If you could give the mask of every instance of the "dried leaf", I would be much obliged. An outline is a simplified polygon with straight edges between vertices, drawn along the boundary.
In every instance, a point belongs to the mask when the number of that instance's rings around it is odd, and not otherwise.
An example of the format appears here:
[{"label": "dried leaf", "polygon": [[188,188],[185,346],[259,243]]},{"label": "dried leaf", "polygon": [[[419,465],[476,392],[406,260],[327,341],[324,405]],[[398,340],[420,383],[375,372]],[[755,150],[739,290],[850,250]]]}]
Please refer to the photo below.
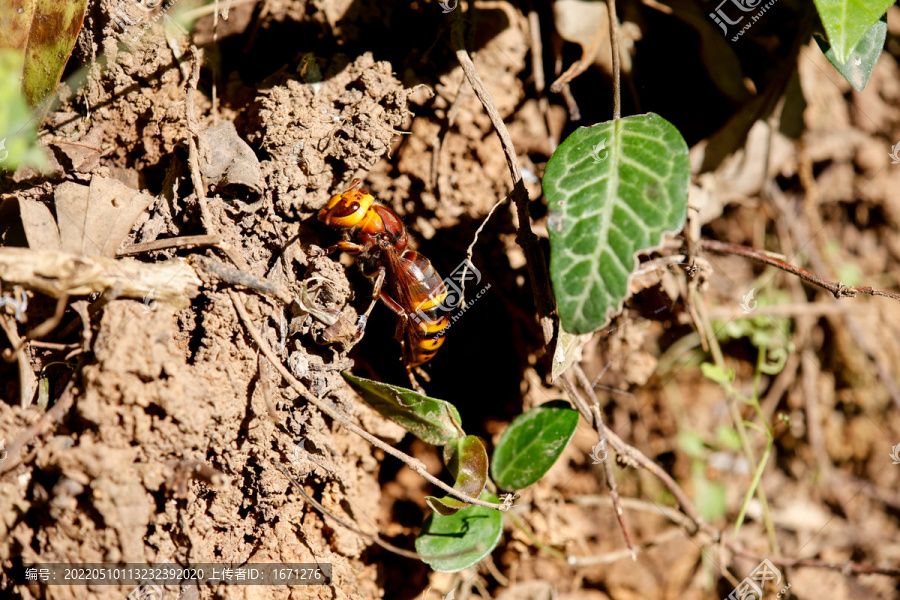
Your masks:
[{"label": "dried leaf", "polygon": [[42,203],[24,198],[18,198],[21,219],[29,248],[60,251],[60,239],[58,227],[50,210]]},{"label": "dried leaf", "polygon": [[209,128],[200,135],[200,147],[207,149],[200,162],[201,173],[210,183],[220,188],[237,185],[249,188],[259,195],[262,190],[262,178],[258,159],[250,146],[239,137],[232,122],[224,121],[220,125]]},{"label": "dried leaf", "polygon": [[64,141],[59,141],[52,143],[63,153],[68,157],[71,162],[72,170],[84,173],[89,173],[100,166],[100,159],[102,152],[100,145],[102,138],[102,129],[98,127],[93,129],[86,135],[76,142]]},{"label": "dried leaf", "polygon": [[571,365],[581,360],[582,350],[592,337],[590,334],[582,335],[570,333],[562,329],[560,329],[553,357],[551,376],[551,382],[555,382],[560,376],[568,370]]},{"label": "dried leaf", "polygon": [[89,187],[66,181],[58,187],[55,193],[56,209],[61,241],[61,250],[77,254],[115,257],[117,249],[129,232],[137,219],[153,201],[153,197],[128,187],[117,180],[94,176]]},{"label": "dried leaf", "polygon": [[[553,5],[555,27],[560,36],[565,40],[579,45],[582,49],[582,61],[588,61],[599,66],[607,73],[612,73],[612,59],[609,38],[609,28],[608,9],[605,2],[590,0],[557,0]],[[642,34],[637,25],[629,22],[620,22],[619,41],[621,68],[624,73],[630,73],[632,69],[631,56],[634,50],[634,40],[641,40]]]}]

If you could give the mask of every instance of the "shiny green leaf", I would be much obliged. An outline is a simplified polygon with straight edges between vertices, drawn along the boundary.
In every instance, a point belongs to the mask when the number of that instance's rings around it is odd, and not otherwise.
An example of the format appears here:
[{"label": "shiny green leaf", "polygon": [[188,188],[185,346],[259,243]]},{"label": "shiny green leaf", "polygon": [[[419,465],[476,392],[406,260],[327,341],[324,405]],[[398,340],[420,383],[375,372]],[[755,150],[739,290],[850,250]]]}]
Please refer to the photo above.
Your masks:
[{"label": "shiny green leaf", "polygon": [[827,34],[829,43],[834,50],[836,60],[840,63],[845,63],[849,60],[851,53],[863,37],[886,12],[889,7],[893,4],[895,0],[814,0],[817,11]]},{"label": "shiny green leaf", "polygon": [[828,60],[857,91],[863,90],[883,50],[887,32],[887,19],[886,13],[869,29],[850,52],[847,61],[840,61],[825,36],[820,33],[815,33],[814,38]]},{"label": "shiny green leaf", "polygon": [[408,389],[353,376],[345,371],[341,373],[354,389],[362,396],[363,400],[386,418],[397,423],[421,440],[433,445],[443,445],[466,435],[458,425],[461,421],[458,411],[453,405],[445,401],[428,397]]},{"label": "shiny green leaf", "polygon": [[[444,450],[445,462],[455,481],[453,489],[477,498],[483,492],[488,476],[488,456],[483,443],[478,437],[470,435],[463,438],[454,440],[445,445]],[[426,503],[435,511],[444,516],[449,516],[461,509],[471,505],[451,495],[441,498],[426,496]]]},{"label": "shiny green leaf", "polygon": [[494,451],[491,472],[492,478],[500,488],[507,490],[516,490],[524,488],[536,482],[551,468],[570,441],[577,427],[579,413],[562,400],[546,403],[516,417],[502,435]]},{"label": "shiny green leaf", "polygon": [[[436,571],[449,573],[461,571],[479,562],[495,548],[501,537],[503,516],[501,512],[490,508],[474,505],[463,509],[450,516],[443,516],[433,512],[426,520],[420,533],[416,539],[415,546],[423,561]],[[485,491],[479,499],[489,502],[499,502],[499,498]]]},{"label": "shiny green leaf", "polygon": [[662,233],[679,231],[686,220],[689,172],[688,148],[678,129],[661,117],[653,113],[628,117],[575,130],[559,147],[548,163],[542,183],[549,209],[548,222],[551,250],[550,273],[563,330],[575,334],[586,334],[600,328],[622,305],[629,293],[628,282],[635,264],[635,254],[649,250],[659,244]]}]

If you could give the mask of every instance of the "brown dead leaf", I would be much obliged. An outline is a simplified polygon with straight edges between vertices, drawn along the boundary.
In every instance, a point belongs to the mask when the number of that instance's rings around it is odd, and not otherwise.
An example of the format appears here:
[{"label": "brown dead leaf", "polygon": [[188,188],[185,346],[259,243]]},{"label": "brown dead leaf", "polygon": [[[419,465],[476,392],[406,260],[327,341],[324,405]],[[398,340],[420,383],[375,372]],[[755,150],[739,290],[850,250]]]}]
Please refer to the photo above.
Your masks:
[{"label": "brown dead leaf", "polygon": [[115,257],[119,245],[128,234],[137,219],[153,201],[153,197],[128,187],[116,180],[94,175],[89,187],[70,182],[63,183],[56,189],[55,198],[62,250],[82,255]]},{"label": "brown dead leaf", "polygon": [[18,198],[21,219],[29,248],[59,251],[60,247],[60,237],[58,228],[50,210],[43,203],[24,198]]},{"label": "brown dead leaf", "polygon": [[200,166],[202,175],[212,184],[220,188],[237,185],[249,188],[258,195],[262,190],[262,178],[258,159],[250,146],[239,137],[232,122],[224,121],[220,125],[209,128],[200,135],[200,147],[208,149],[208,153],[201,157]]},{"label": "brown dead leaf", "polygon": [[[574,79],[592,64],[598,65],[608,74],[612,74],[612,55],[609,40],[609,26],[608,9],[606,3],[586,0],[557,0],[553,5],[555,27],[560,37],[567,41],[580,45],[582,49],[582,57],[572,65],[552,86],[551,90]],[[628,22],[621,22],[619,28],[619,50],[622,73],[630,73],[632,69],[631,56],[634,52],[634,41],[642,39],[642,33],[636,24]]]},{"label": "brown dead leaf", "polygon": [[56,146],[68,157],[72,164],[72,169],[77,172],[88,173],[99,167],[99,163],[102,152],[101,144],[102,136],[102,130],[98,127],[93,129],[86,135],[76,142],[62,141],[62,140],[52,143]]}]

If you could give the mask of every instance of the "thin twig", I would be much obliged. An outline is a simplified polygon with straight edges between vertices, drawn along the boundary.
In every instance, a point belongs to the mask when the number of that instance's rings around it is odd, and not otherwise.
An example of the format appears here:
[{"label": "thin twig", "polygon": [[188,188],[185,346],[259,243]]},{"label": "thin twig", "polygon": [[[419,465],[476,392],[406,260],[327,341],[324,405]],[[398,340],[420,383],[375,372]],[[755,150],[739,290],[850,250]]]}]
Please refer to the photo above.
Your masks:
[{"label": "thin twig", "polygon": [[293,298],[289,292],[280,285],[257,277],[240,269],[236,269],[214,259],[200,255],[193,255],[190,261],[205,272],[224,282],[245,287],[274,298],[285,304],[290,304]]},{"label": "thin twig", "polygon": [[621,71],[618,38],[618,24],[615,0],[607,0],[609,28],[611,48],[613,79],[613,119],[618,120],[621,116],[621,95],[620,91],[621,83]]},{"label": "thin twig", "polygon": [[[692,535],[698,530],[712,537],[713,541],[717,542],[723,538],[722,534],[703,520],[683,491],[671,477],[637,449],[625,443],[603,423],[603,427],[611,445],[615,448],[617,452],[635,465],[645,468],[662,481],[678,502],[691,524],[689,531]],[[790,566],[801,566],[834,570],[856,574],[879,574],[893,576],[900,576],[900,568],[878,567],[851,562],[841,563],[831,562],[814,559],[798,559],[765,555],[747,550],[738,540],[732,539],[725,542],[726,546],[735,553],[758,560],[765,558],[777,565]],[[666,511],[661,513],[669,517]]]},{"label": "thin twig", "polygon": [[900,576],[900,568],[894,567],[877,567],[849,561],[842,563],[809,558],[805,559],[774,556],[765,555],[748,550],[732,540],[725,544],[737,554],[758,561],[765,559],[776,565],[788,567],[806,567],[828,569],[853,574],[877,574],[893,576]]},{"label": "thin twig", "polygon": [[69,295],[63,295],[58,300],[53,315],[27,332],[25,337],[28,339],[34,339],[43,337],[53,331],[61,322],[66,309],[69,304]]},{"label": "thin twig", "polygon": [[567,560],[568,564],[576,566],[588,566],[602,564],[609,564],[630,557],[635,561],[638,554],[650,548],[664,544],[683,535],[683,531],[678,528],[673,528],[661,534],[657,537],[647,542],[627,551],[623,550],[614,551],[598,555],[584,557],[571,555],[567,556]]},{"label": "thin twig", "polygon": [[485,109],[501,141],[513,184],[513,189],[510,195],[516,205],[518,221],[518,232],[516,240],[524,252],[538,315],[540,320],[545,343],[549,344],[553,340],[554,328],[552,315],[555,310],[555,299],[552,295],[549,276],[545,259],[537,237],[532,230],[528,204],[530,199],[521,176],[521,170],[512,140],[499,112],[484,84],[476,70],[472,59],[464,45],[462,16],[460,11],[455,14],[452,34],[456,54],[465,75]]},{"label": "thin twig", "polygon": [[824,279],[813,273],[774,257],[769,253],[749,247],[716,240],[705,239],[700,241],[700,247],[704,250],[728,254],[732,254],[745,257],[755,261],[774,266],[787,272],[798,276],[803,280],[826,289],[833,294],[835,298],[854,297],[858,293],[888,297],[900,301],[900,293],[873,289],[872,287],[847,286],[839,282],[835,282]]},{"label": "thin twig", "polygon": [[273,366],[292,387],[305,399],[334,420],[339,422],[346,428],[387,453],[397,458],[431,483],[462,500],[468,503],[504,511],[508,508],[502,504],[487,502],[470,496],[451,487],[430,474],[422,462],[398,450],[375,437],[351,422],[348,417],[334,407],[309,392],[304,385],[291,374],[277,358],[274,353],[253,324],[238,294],[231,290],[226,290],[229,295],[242,322],[259,349],[266,357]]},{"label": "thin twig", "polygon": [[542,118],[542,123],[545,129],[549,146],[547,151],[551,154],[555,151],[558,145],[558,141],[552,134],[549,113],[549,100],[545,93],[545,77],[543,59],[543,49],[541,37],[540,17],[534,6],[533,0],[527,0],[527,18],[529,34],[529,41],[533,79],[539,107]]},{"label": "thin twig", "polygon": [[193,236],[183,236],[174,238],[160,239],[147,242],[130,245],[118,252],[118,256],[123,256],[137,254],[145,252],[156,251],[171,248],[190,248],[202,246],[218,246],[222,241],[219,235],[195,235]]},{"label": "thin twig", "polygon": [[[732,388],[727,388],[726,392],[728,397],[728,408],[741,444],[742,449],[754,472],[761,474],[766,465],[765,460],[758,463],[747,431],[747,427],[738,407],[739,401],[735,392]],[[727,370],[722,350],[709,319],[703,299],[698,292],[695,307],[706,332],[710,350],[714,362],[723,372]],[[763,484],[757,480],[751,488],[755,493],[762,507],[763,520],[769,539],[772,552],[779,553],[778,541],[770,512],[768,499]],[[740,512],[736,526],[738,532],[744,512]],[[763,457],[767,459],[771,446],[767,446]],[[742,511],[746,508],[748,500],[742,506]]]},{"label": "thin twig", "polygon": [[795,318],[806,317],[837,316],[850,313],[860,313],[868,309],[862,304],[843,304],[815,302],[795,302],[795,303],[764,306],[758,306],[749,313],[744,309],[721,306],[710,309],[708,315],[711,320],[727,321],[732,319],[746,317],[746,318],[762,316],[785,317],[791,317]]},{"label": "thin twig", "polygon": [[[630,498],[626,497],[621,499],[621,503],[624,508],[635,511],[659,515],[661,514],[670,521],[687,529],[691,528],[693,524],[685,515],[674,508],[648,501],[636,498]],[[610,497],[598,495],[587,495],[577,496],[567,499],[566,502],[582,506],[612,506],[612,500]]]},{"label": "thin twig", "polygon": [[66,344],[64,343],[46,342],[39,340],[30,340],[27,345],[38,348],[57,351],[70,350],[74,348],[78,348],[81,344],[77,343],[70,343]]},{"label": "thin twig", "polygon": [[7,334],[12,350],[4,350],[3,357],[7,362],[17,362],[19,379],[20,401],[21,408],[27,408],[31,403],[37,390],[37,381],[31,366],[29,358],[24,350],[25,340],[18,336],[15,319],[10,315],[0,314],[0,328]]},{"label": "thin twig", "polygon": [[189,153],[188,161],[191,177],[201,212],[201,220],[205,230],[210,233],[214,227],[208,210],[205,186],[203,182],[200,166],[200,155],[206,156],[206,150],[200,130],[195,111],[195,98],[199,81],[201,64],[203,57],[203,51],[191,45],[191,51],[193,59],[191,77],[188,82],[185,98],[185,115],[187,124]]},{"label": "thin twig", "polygon": [[465,308],[465,286],[467,279],[466,275],[468,268],[468,264],[472,261],[474,247],[478,240],[479,236],[486,225],[497,208],[506,202],[510,196],[506,196],[496,202],[475,232],[473,239],[467,248],[466,257],[467,263],[464,263],[463,270],[460,277],[461,290],[459,306]]},{"label": "thin twig", "polygon": [[710,525],[706,523],[685,493],[669,474],[641,452],[623,441],[604,423],[599,423],[610,444],[625,462],[644,468],[659,479],[671,493],[691,522],[689,533],[693,535],[699,530],[711,536],[715,542],[721,538],[721,533]]},{"label": "thin twig", "polygon": [[[607,440],[602,427],[604,421],[600,408],[598,399],[589,380],[578,363],[573,365],[573,369],[580,384],[587,394],[590,401],[590,408],[593,418],[594,427],[598,434],[598,443],[603,453],[607,453]],[[603,461],[607,490],[612,500],[618,522],[633,560],[637,560],[634,548],[624,516],[612,467],[612,461],[608,459]],[[563,375],[572,384],[570,372]]]},{"label": "thin twig", "polygon": [[[59,298],[53,315],[27,332],[25,336],[19,340],[17,345],[13,343],[13,351],[19,359],[21,386],[21,408],[26,408],[33,398],[36,381],[29,362],[22,358],[27,356],[23,350],[24,346],[35,344],[31,340],[45,336],[54,330],[60,323],[69,304],[69,296],[65,294]],[[27,387],[31,388],[30,396],[26,399]],[[14,335],[15,327],[10,319],[10,326]],[[7,331],[11,343],[14,337]],[[6,358],[6,351],[4,351],[3,357]],[[0,320],[0,327],[4,322]],[[24,367],[28,371],[23,371]]]}]

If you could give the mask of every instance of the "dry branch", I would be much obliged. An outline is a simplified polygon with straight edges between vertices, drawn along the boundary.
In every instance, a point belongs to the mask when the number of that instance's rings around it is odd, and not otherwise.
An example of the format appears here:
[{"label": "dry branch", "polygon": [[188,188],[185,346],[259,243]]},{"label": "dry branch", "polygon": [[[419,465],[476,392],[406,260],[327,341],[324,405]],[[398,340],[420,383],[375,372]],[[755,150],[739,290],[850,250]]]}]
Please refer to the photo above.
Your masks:
[{"label": "dry branch", "polygon": [[190,305],[190,300],[198,295],[201,282],[190,265],[183,259],[178,258],[161,263],[144,263],[130,259],[114,259],[97,256],[83,256],[65,252],[19,248],[0,248],[0,279],[5,283],[19,285],[54,298],[59,298],[66,295],[77,296],[112,291],[119,297],[143,299],[151,293],[150,299],[170,304],[178,308],[184,308]]},{"label": "dry branch", "polygon": [[826,289],[833,294],[835,298],[855,297],[857,293],[888,297],[900,301],[900,293],[880,290],[865,286],[848,286],[838,282],[830,281],[799,267],[793,265],[773,256],[769,253],[749,247],[715,240],[700,240],[700,247],[704,250],[727,254],[732,254],[748,258],[755,261],[776,267],[789,273],[796,275],[803,280]]}]

